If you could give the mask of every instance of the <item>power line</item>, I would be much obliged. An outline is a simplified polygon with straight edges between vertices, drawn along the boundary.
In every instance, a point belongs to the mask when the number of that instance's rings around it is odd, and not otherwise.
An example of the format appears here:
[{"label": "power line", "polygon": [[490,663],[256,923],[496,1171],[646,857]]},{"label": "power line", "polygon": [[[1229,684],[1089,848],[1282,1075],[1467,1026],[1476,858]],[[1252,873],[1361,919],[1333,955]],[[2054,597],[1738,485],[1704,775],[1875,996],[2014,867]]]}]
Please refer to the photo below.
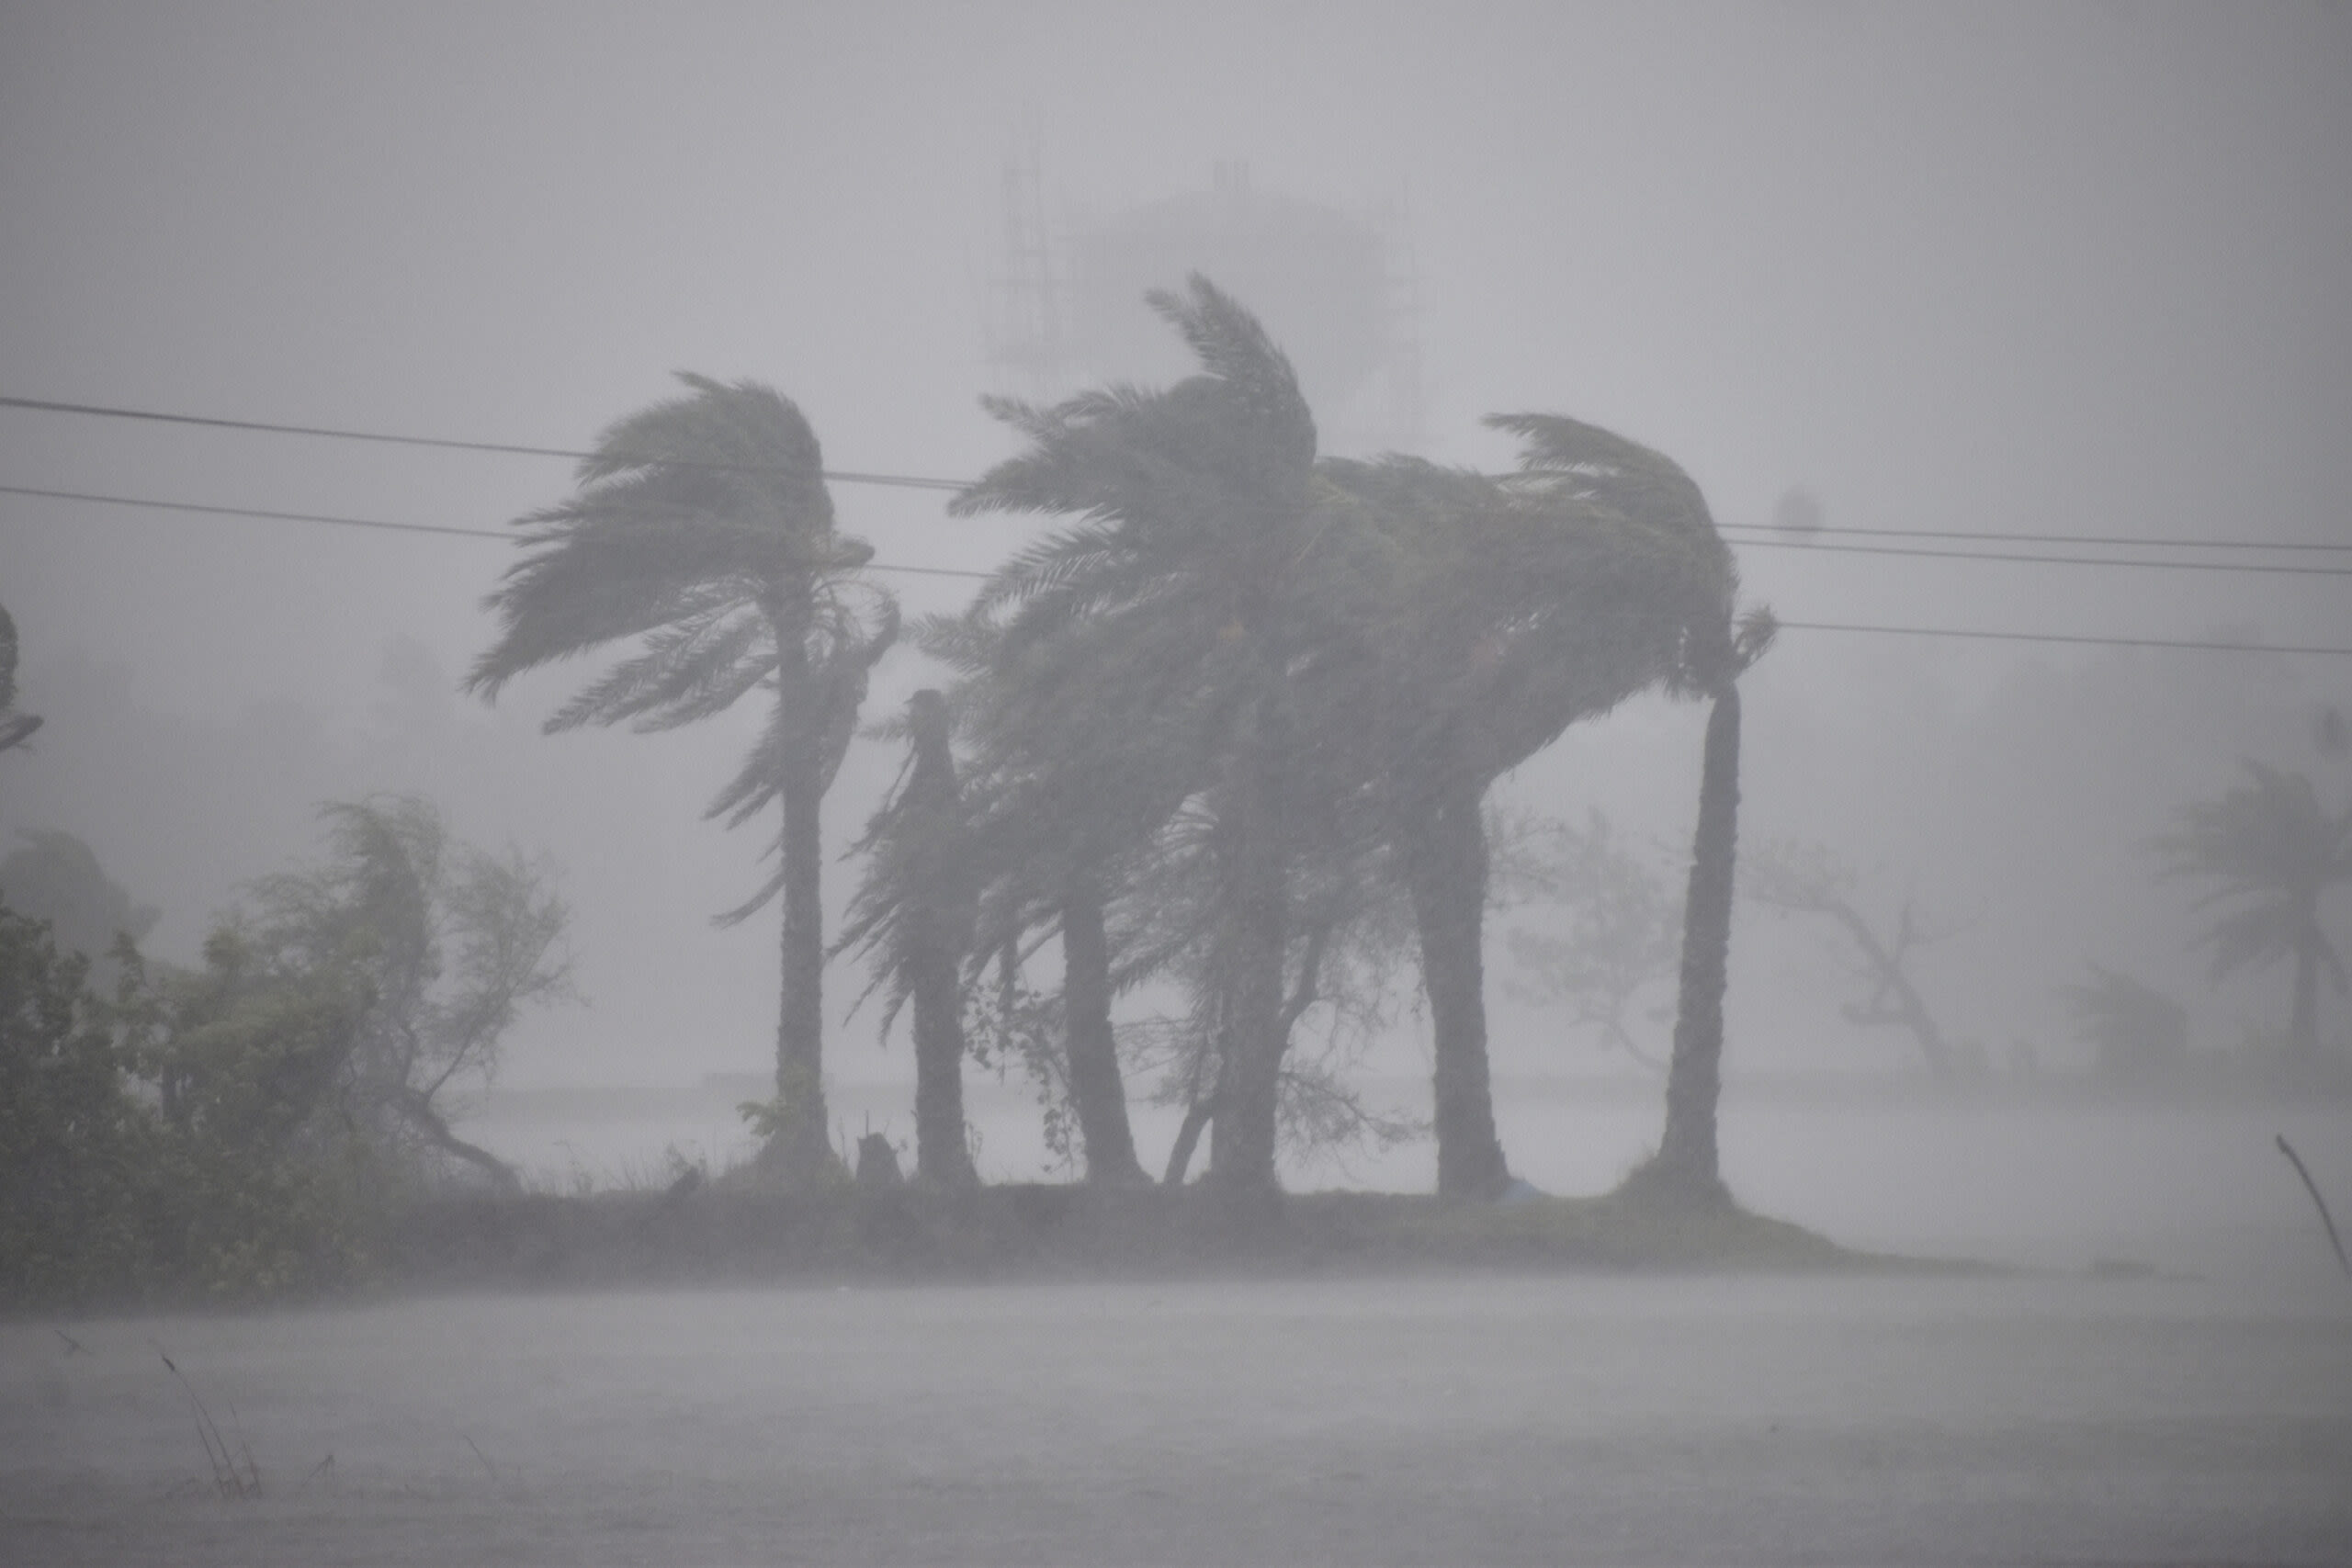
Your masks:
[{"label": "power line", "polygon": [[1996,563],[2210,571],[2300,576],[2352,576],[2352,567],[2147,558],[2142,558],[2064,556],[2007,552],[1928,548],[1861,544],[1808,543],[1787,539],[1744,539],[1737,542],[1744,547],[1784,549]]},{"label": "power line", "polygon": [[[2021,632],[1818,622],[1781,621],[1787,629],[1825,632],[1934,637],[1966,639],[2243,653],[2298,654],[2328,657],[2352,657],[2352,647],[2307,646]],[[516,536],[495,530],[395,522],[325,513],[255,509],[74,491],[0,484],[0,493],[123,507],[511,542]],[[984,581],[993,575],[989,571],[872,561],[866,569],[892,573]]]},{"label": "power line", "polygon": [[[2178,561],[2125,558],[2064,557],[2031,554],[1906,548],[1890,546],[1805,544],[1784,540],[1746,541],[1750,547],[1995,563],[2160,570],[2187,570],[2309,577],[2352,577],[2352,567],[2297,566],[2249,563]],[[503,538],[514,536],[486,530],[357,518],[327,514],[221,506],[90,492],[0,484],[0,493],[136,507],[395,531]],[[954,575],[944,569],[900,567],[882,570]]]},{"label": "power line", "polygon": [[[180,413],[138,408],[0,395],[0,406],[55,413],[420,447],[579,459],[601,455],[585,450],[524,444],[428,436]],[[2198,539],[2148,536],[2136,536],[1993,531],[1915,530],[1883,527],[1824,525],[1814,532],[1842,536],[2111,547],[2241,551],[2352,552],[2352,544],[2306,541]],[[968,488],[967,480],[865,471],[826,470],[822,476],[831,482],[955,491]],[[778,472],[771,466],[650,459],[733,471]],[[1952,552],[1956,558],[2047,560],[2052,564],[2079,564],[2072,558],[2015,558],[1988,554]],[[1722,523],[1717,527],[1735,533],[1786,533],[1770,524]],[[1796,539],[1758,540],[1749,543],[1781,547],[1862,550],[1865,547],[1809,545]],[[2285,568],[2257,568],[2211,563],[2211,570],[2289,570]],[[2164,566],[2196,565],[2206,563],[2116,562]],[[1902,551],[1930,556],[1932,551]]]},{"label": "power line", "polygon": [[[0,406],[49,412],[418,447],[577,459],[609,456],[591,451],[521,444],[437,437],[193,415],[132,408],[0,396]],[[854,471],[825,470],[821,477],[831,482],[958,491],[967,487],[959,480]],[[779,473],[787,471],[775,466],[664,457],[640,459],[670,466],[757,473]]]},{"label": "power line", "polygon": [[[393,532],[445,536],[514,543],[518,536],[503,531],[450,525],[407,523],[336,514],[238,507],[94,492],[0,484],[0,493],[140,509],[187,513],[209,515],[299,523]],[[972,570],[869,563],[870,569],[904,574],[941,576],[986,580],[991,573]]]},{"label": "power line", "polygon": [[[1968,531],[1821,525],[1806,532],[1848,536],[1992,543],[2030,543],[2060,546],[2211,550],[2352,553],[2352,544],[2304,541],[2196,539],[2161,536],[2131,536],[1972,530]],[[1796,547],[1820,547],[1778,525],[1770,524],[1717,522],[1718,530],[1742,534],[1767,533],[1781,536],[1781,542]]]},{"label": "power line", "polygon": [[1778,623],[1781,627],[1805,631],[1947,637],[1963,639],[2244,653],[2352,657],[2352,647],[2337,647],[2079,635],[1784,620]]}]

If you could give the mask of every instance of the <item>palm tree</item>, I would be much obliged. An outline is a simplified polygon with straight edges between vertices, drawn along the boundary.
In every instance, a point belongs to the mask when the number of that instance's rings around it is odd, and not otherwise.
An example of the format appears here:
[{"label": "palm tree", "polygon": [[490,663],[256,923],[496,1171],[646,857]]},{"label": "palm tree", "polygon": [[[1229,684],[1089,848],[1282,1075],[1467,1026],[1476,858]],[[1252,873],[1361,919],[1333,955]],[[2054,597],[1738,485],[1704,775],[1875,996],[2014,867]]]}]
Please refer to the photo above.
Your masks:
[{"label": "palm tree", "polygon": [[967,779],[964,844],[969,858],[968,881],[980,890],[970,961],[975,970],[1011,953],[1013,963],[1047,935],[1058,934],[1065,965],[1057,1011],[1063,1046],[1060,1074],[1075,1113],[1089,1183],[1130,1186],[1147,1181],[1136,1151],[1111,1015],[1114,992],[1142,977],[1131,964],[1122,976],[1118,958],[1132,946],[1128,933],[1114,931],[1112,908],[1126,894],[1153,832],[1182,804],[1195,721],[1183,719],[1182,705],[1163,705],[1151,723],[1138,720],[1134,666],[1106,653],[1102,626],[1078,621],[1015,657],[1002,630],[981,614],[926,620],[915,634],[923,649],[959,671],[956,705],[978,751]]},{"label": "palm tree", "polygon": [[1657,516],[1630,507],[1597,464],[1621,461],[1631,443],[1558,415],[1512,415],[1492,421],[1527,442],[1521,472],[1504,481],[1402,458],[1321,467],[1326,479],[1362,504],[1361,525],[1349,533],[1339,587],[1372,583],[1373,604],[1347,604],[1342,617],[1379,627],[1366,641],[1376,663],[1360,690],[1373,706],[1346,724],[1379,732],[1385,749],[1376,764],[1387,813],[1384,832],[1412,905],[1433,1030],[1433,1092],[1442,1200],[1498,1197],[1510,1180],[1492,1116],[1483,994],[1483,926],[1488,877],[1482,806],[1492,784],[1566,730],[1673,676],[1687,621],[1714,602],[1723,561],[1721,548],[1678,513]]},{"label": "palm tree", "polygon": [[628,721],[639,732],[672,729],[719,713],[759,688],[772,694],[767,727],[742,767],[705,813],[740,826],[776,802],[782,818],[775,871],[756,894],[720,920],[740,921],[782,893],[782,997],[777,1037],[777,1130],[763,1156],[790,1179],[809,1179],[834,1163],[823,1100],[820,805],[844,756],[871,668],[897,635],[896,601],[858,575],[871,547],[836,531],[818,441],[798,408],[766,386],[681,375],[690,395],[653,404],[612,425],[579,467],[572,498],[519,520],[526,554],[485,603],[500,618],[501,637],[471,669],[464,688],[492,701],[511,678],[544,664],[621,642],[632,649],[547,720],[548,732]]},{"label": "palm tree", "polygon": [[1177,712],[1192,728],[1184,790],[1213,800],[1230,1005],[1225,1093],[1213,1126],[1212,1174],[1245,1201],[1272,1198],[1286,955],[1290,948],[1291,774],[1295,760],[1294,686],[1315,648],[1301,563],[1314,541],[1315,425],[1289,363],[1250,313],[1198,275],[1182,295],[1156,292],[1148,299],[1194,350],[1203,372],[1162,391],[1121,387],[1081,394],[1048,410],[1001,400],[987,406],[1030,440],[1030,450],[996,467],[952,503],[955,513],[1035,512],[1078,518],[1010,562],[982,592],[975,610],[1001,625],[1010,658],[1057,647],[1073,628],[1090,625],[1106,636],[1080,637],[1131,673],[1132,713],[1151,719]]},{"label": "palm tree", "polygon": [[1658,1152],[1628,1180],[1630,1189],[1702,1201],[1722,1200],[1716,1128],[1723,1043],[1723,1013],[1736,863],[1741,710],[1737,679],[1769,648],[1778,626],[1768,609],[1735,615],[1737,573],[1698,486],[1678,464],[1657,451],[1600,428],[1552,416],[1504,416],[1491,423],[1518,433],[1530,444],[1521,474],[1584,496],[1660,540],[1675,540],[1699,568],[1691,581],[1700,591],[1679,600],[1679,651],[1668,684],[1673,690],[1710,700],[1697,825],[1686,897],[1677,1015],[1668,1069],[1666,1124]]},{"label": "palm tree", "polygon": [[2199,909],[2222,901],[2236,904],[2198,939],[2212,950],[2211,975],[2216,981],[2244,966],[2267,967],[2287,957],[2294,961],[2289,1064],[2301,1071],[2315,1070],[2320,1064],[2317,1011],[2318,980],[2324,970],[2339,997],[2347,991],[2346,965],[2320,922],[2323,896],[2333,886],[2352,882],[2352,807],[2333,813],[2322,805],[2309,777],[2247,761],[2249,777],[2217,799],[2189,803],[2176,813],[2174,830],[2154,840],[2166,876],[2193,878],[2211,885],[2194,904]]},{"label": "palm tree", "polygon": [[867,875],[853,903],[835,952],[854,948],[880,956],[873,985],[887,989],[881,1029],[886,1035],[902,1005],[912,1005],[917,1080],[915,1098],[918,1177],[941,1186],[969,1187],[978,1180],[969,1153],[961,1074],[966,1044],[962,1025],[963,988],[958,972],[971,941],[973,888],[945,699],[937,690],[923,689],[910,698],[904,728],[910,743],[910,763],[902,780],[874,817],[858,849],[870,856]]}]

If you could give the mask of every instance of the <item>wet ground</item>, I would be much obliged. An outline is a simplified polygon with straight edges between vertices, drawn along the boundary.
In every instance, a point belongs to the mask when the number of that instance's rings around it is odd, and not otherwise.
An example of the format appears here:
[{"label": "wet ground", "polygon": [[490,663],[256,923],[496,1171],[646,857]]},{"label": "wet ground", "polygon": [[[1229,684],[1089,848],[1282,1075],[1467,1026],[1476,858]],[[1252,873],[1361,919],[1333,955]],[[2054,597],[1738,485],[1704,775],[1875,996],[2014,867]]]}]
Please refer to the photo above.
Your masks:
[{"label": "wet ground", "polygon": [[[1525,1278],[732,1292],[422,1300],[327,1312],[64,1322],[77,1353],[45,1322],[0,1325],[0,1562],[2223,1562],[2352,1561],[2352,1285],[2301,1273],[2256,1285],[2170,1278]],[[259,1497],[220,1498],[188,1402],[158,1354],[167,1349],[217,1423],[260,1468]]]}]

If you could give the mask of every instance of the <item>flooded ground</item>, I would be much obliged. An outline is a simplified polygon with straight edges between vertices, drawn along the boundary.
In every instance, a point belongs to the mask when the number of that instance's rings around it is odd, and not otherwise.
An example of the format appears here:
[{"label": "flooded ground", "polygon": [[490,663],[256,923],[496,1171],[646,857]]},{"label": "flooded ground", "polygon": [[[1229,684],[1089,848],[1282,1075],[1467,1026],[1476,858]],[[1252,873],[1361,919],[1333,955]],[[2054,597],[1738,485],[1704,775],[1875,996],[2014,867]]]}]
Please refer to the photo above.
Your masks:
[{"label": "flooded ground", "polygon": [[[404,1301],[353,1310],[69,1323],[77,1353],[46,1323],[0,1328],[0,1561],[81,1563],[424,1562],[2324,1562],[2352,1558],[2352,1289],[2249,1291],[2204,1280],[2037,1277],[1988,1280],[1591,1277],[722,1292]],[[216,1496],[185,1392],[161,1364],[164,1348],[261,1472],[259,1498]]]}]

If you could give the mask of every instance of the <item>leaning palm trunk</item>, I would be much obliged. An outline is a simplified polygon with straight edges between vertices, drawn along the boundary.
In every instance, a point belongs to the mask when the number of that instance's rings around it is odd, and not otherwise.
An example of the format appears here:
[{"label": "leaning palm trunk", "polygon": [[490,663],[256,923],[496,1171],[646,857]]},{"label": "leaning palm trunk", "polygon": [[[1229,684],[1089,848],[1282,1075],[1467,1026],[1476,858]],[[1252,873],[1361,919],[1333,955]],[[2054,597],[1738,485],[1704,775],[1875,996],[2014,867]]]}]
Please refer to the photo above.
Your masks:
[{"label": "leaning palm trunk", "polygon": [[1488,868],[1477,786],[1457,781],[1440,787],[1408,823],[1404,864],[1418,928],[1433,1034],[1433,1095],[1440,1200],[1448,1203],[1499,1197],[1510,1181],[1493,1117],[1483,984],[1483,923]]},{"label": "leaning palm trunk", "polygon": [[1716,1201],[1728,1196],[1720,1178],[1716,1117],[1724,1043],[1724,1006],[1735,877],[1741,703],[1736,685],[1726,681],[1714,694],[1705,735],[1699,814],[1687,895],[1679,1001],[1668,1083],[1666,1123],[1658,1152],[1636,1176],[1636,1184],[1679,1198]]},{"label": "leaning palm trunk", "polygon": [[1083,1142],[1088,1182],[1097,1184],[1141,1184],[1148,1181],[1136,1157],[1110,1013],[1111,981],[1108,942],[1101,888],[1091,877],[1079,873],[1066,882],[1059,911],[1065,966],[1063,998],[1067,1025],[1069,1080]]}]

